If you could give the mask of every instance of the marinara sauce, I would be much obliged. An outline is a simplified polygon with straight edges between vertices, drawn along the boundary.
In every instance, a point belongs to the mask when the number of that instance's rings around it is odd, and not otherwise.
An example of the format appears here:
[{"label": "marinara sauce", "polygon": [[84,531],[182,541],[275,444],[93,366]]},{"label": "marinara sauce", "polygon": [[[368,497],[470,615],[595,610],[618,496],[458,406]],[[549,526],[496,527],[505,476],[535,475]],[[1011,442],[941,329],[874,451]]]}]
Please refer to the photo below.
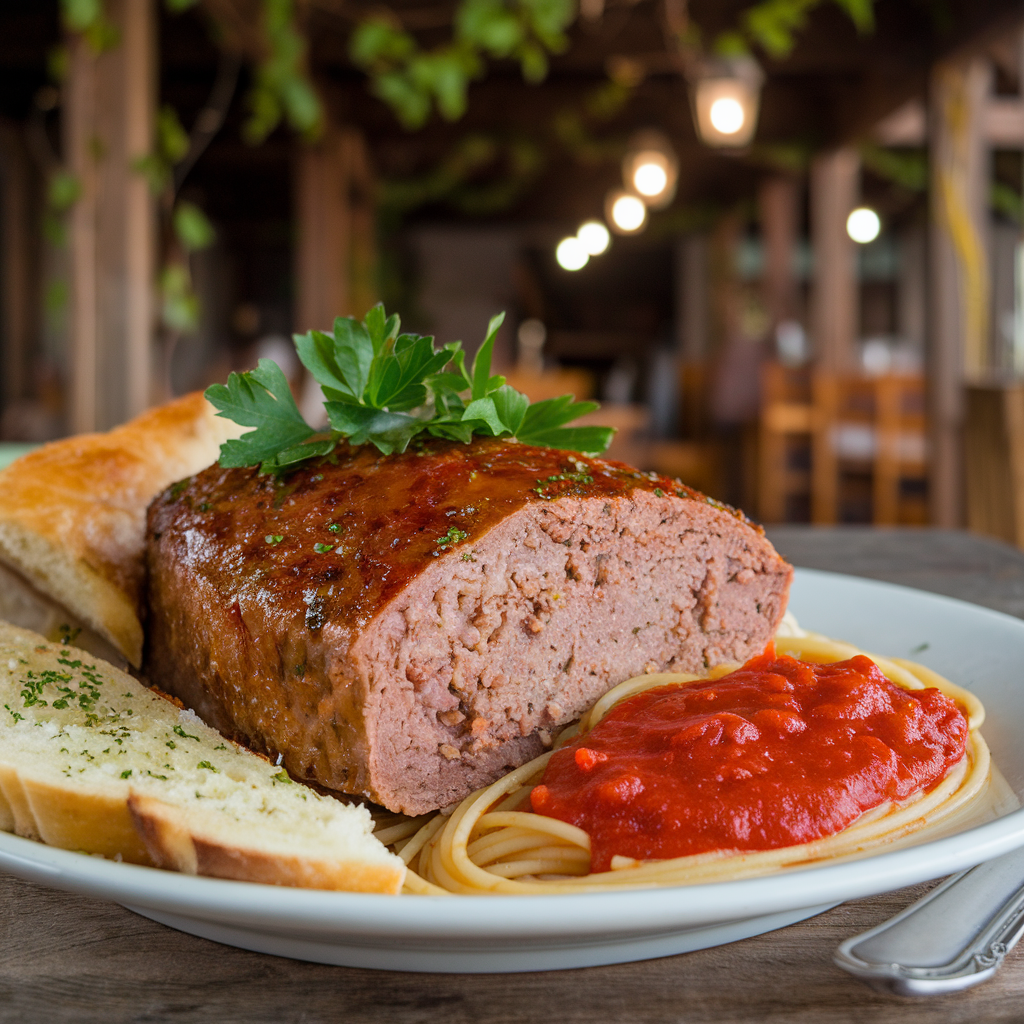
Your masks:
[{"label": "marinara sauce", "polygon": [[804,843],[839,832],[864,812],[890,800],[899,801],[938,782],[965,754],[969,722],[955,702],[934,688],[908,692],[890,682],[866,655],[823,666],[777,655],[771,645],[764,654],[719,680],[657,688],[637,695],[616,706],[592,731],[554,754],[531,796],[532,810],[577,825],[591,836],[593,872],[607,871],[615,854],[647,861],[721,850],[757,851]]}]

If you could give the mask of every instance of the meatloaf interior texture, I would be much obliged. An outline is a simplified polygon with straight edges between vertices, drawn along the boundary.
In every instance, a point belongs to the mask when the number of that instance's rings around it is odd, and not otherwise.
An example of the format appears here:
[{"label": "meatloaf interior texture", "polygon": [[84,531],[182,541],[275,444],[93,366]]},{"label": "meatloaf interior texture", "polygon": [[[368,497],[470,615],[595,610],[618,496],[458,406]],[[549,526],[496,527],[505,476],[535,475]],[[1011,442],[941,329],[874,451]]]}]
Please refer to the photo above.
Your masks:
[{"label": "meatloaf interior texture", "polygon": [[283,763],[291,774],[413,815],[447,806],[542,751],[553,730],[573,720],[613,684],[650,670],[698,672],[722,662],[741,661],[763,650],[784,611],[792,572],[757,528],[734,511],[674,482],[618,464],[510,442],[479,440],[468,445],[433,441],[388,458],[365,446],[281,478],[214,466],[164,492],[149,509],[149,614],[146,669],[150,682],[179,697],[213,725]]}]

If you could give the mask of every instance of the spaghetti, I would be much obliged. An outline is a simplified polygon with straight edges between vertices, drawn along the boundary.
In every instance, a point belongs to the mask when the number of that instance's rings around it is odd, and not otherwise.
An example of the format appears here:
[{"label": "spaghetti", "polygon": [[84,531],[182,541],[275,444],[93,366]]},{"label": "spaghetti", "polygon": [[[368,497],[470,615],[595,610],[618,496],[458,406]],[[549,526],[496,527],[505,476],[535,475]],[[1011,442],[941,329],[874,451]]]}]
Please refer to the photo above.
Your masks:
[{"label": "spaghetti", "polygon": [[[382,823],[375,835],[398,853],[409,867],[404,892],[426,894],[550,894],[707,883],[766,874],[818,861],[859,856],[882,846],[958,830],[986,811],[991,773],[989,750],[979,732],[985,712],[977,698],[924,667],[908,661],[869,656],[890,681],[910,691],[934,686],[961,706],[970,728],[965,755],[937,784],[899,803],[887,803],[865,812],[839,833],[798,845],[749,852],[717,851],[662,860],[642,861],[615,855],[609,871],[590,873],[590,838],[585,831],[567,822],[528,811],[530,792],[540,782],[552,750],[464,799],[452,812]],[[662,673],[627,680],[610,690],[576,723],[563,730],[555,739],[555,750],[592,729],[621,701],[649,689],[719,679],[739,666],[723,664],[704,676]],[[842,661],[865,653],[850,645],[801,631],[789,623],[776,638],[777,653],[818,664]]]}]

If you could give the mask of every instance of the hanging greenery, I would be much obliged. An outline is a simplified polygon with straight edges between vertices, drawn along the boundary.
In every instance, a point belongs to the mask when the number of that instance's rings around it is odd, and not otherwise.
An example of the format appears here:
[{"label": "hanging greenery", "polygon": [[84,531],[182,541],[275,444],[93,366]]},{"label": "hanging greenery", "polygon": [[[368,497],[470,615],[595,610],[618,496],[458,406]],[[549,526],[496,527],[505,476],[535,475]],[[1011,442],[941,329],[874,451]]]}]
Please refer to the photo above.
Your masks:
[{"label": "hanging greenery", "polygon": [[258,61],[254,70],[254,83],[248,99],[250,115],[243,128],[244,139],[253,144],[261,143],[283,120],[293,129],[308,139],[317,137],[321,129],[322,111],[319,99],[305,69],[306,40],[296,27],[292,0],[261,0],[262,28],[266,46],[264,56]]},{"label": "hanging greenery", "polygon": [[117,46],[120,40],[118,29],[106,18],[102,0],[61,0],[61,17],[64,28],[70,32],[80,34],[86,39],[95,53],[99,53]]},{"label": "hanging greenery", "polygon": [[[423,49],[413,34],[403,27],[397,15],[387,10],[373,13],[358,22],[351,36],[350,55],[354,63],[369,75],[371,92],[390,106],[400,122],[408,129],[422,128],[435,108],[445,120],[458,120],[466,110],[469,84],[484,75],[487,59],[517,59],[526,82],[538,83],[547,76],[549,55],[561,54],[568,46],[567,30],[577,16],[574,0],[461,0],[452,16],[453,39],[430,50]],[[717,35],[710,49],[721,55],[739,55],[758,48],[773,59],[789,55],[812,10],[830,1],[848,14],[859,33],[869,33],[874,27],[873,0],[760,0],[742,11],[735,27]],[[670,44],[688,65],[698,59],[703,51],[702,32],[683,7],[668,16]]]},{"label": "hanging greenery", "polygon": [[575,18],[574,0],[461,0],[453,17],[453,40],[430,51],[423,50],[414,36],[389,14],[373,14],[358,24],[351,37],[350,54],[355,64],[370,75],[372,92],[390,106],[404,126],[411,129],[423,126],[434,108],[447,120],[456,121],[466,110],[469,82],[483,75],[486,58],[517,60],[527,83],[540,83],[547,75],[549,54],[561,53],[569,46],[566,30]]},{"label": "hanging greenery", "polygon": [[859,33],[870,33],[874,27],[873,0],[761,0],[746,9],[739,17],[737,27],[722,33],[715,39],[714,50],[721,55],[734,55],[748,53],[753,48],[759,48],[771,58],[784,58],[790,54],[796,42],[797,33],[805,27],[807,18],[811,11],[827,2],[835,3],[848,15]]}]

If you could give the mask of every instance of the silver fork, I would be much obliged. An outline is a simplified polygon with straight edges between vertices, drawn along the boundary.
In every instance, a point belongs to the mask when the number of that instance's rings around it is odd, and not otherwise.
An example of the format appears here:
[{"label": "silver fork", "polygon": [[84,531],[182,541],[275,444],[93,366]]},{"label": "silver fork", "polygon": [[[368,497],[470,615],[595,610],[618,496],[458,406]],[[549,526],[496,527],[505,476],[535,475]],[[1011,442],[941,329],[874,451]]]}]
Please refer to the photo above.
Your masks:
[{"label": "silver fork", "polygon": [[834,958],[836,964],[877,990],[907,996],[925,996],[945,994],[977,985],[991,977],[1024,932],[1024,849],[1019,849],[953,876],[885,923],[841,943]]}]

